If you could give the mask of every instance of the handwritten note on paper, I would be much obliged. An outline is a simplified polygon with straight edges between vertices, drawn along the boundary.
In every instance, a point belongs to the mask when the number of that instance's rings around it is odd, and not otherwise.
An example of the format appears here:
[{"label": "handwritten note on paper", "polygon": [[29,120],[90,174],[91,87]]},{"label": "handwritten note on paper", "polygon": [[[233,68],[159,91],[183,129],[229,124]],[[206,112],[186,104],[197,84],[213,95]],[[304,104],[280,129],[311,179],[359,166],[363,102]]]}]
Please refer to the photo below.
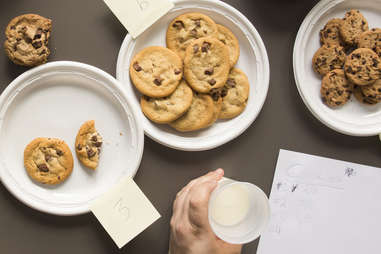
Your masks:
[{"label": "handwritten note on paper", "polygon": [[153,206],[136,184],[131,177],[127,177],[108,192],[102,196],[91,205],[90,209],[120,249],[122,247],[158,219],[160,215]]},{"label": "handwritten note on paper", "polygon": [[126,28],[133,38],[136,38],[156,21],[174,7],[174,4],[169,0],[103,0],[119,20]]},{"label": "handwritten note on paper", "polygon": [[289,151],[281,150],[279,154],[275,175],[270,197],[272,215],[268,229],[261,237],[257,254],[291,253],[296,254],[319,254],[323,253],[346,254],[355,254],[362,253],[373,254],[380,253],[379,239],[381,224],[381,169],[367,166]]}]

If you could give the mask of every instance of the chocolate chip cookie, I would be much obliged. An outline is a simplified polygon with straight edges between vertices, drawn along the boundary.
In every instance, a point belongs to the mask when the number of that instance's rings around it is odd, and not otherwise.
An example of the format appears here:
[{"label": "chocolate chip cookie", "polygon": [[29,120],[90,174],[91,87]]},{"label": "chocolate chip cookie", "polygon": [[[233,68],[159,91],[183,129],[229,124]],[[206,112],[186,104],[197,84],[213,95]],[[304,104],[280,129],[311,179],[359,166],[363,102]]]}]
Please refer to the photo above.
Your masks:
[{"label": "chocolate chip cookie", "polygon": [[35,14],[25,14],[12,19],[5,30],[6,40],[4,44],[5,52],[9,59],[16,64],[24,66],[36,66],[45,63],[50,53],[48,46],[48,39],[49,41],[52,25],[51,20]]},{"label": "chocolate chip cookie", "polygon": [[339,28],[343,20],[341,19],[336,18],[329,20],[322,30],[320,32],[320,39],[321,45],[341,46],[345,45],[344,44],[342,40],[340,35]]},{"label": "chocolate chip cookie", "polygon": [[75,146],[76,153],[79,160],[83,165],[91,169],[96,169],[98,165],[102,146],[103,142],[102,138],[95,128],[95,120],[89,120],[83,124],[80,128],[76,137]]},{"label": "chocolate chip cookie", "polygon": [[152,46],[144,49],[135,55],[130,64],[130,78],[137,89],[146,96],[157,98],[168,96],[175,91],[181,80],[183,75],[183,63],[179,56],[172,51],[166,48],[158,46]]},{"label": "chocolate chip cookie", "polygon": [[27,145],[24,151],[24,165],[29,176],[40,183],[52,185],[60,183],[67,179],[67,178],[71,173],[73,169],[73,158],[70,149],[64,141],[54,138],[36,138]]},{"label": "chocolate chip cookie", "polygon": [[230,72],[227,80],[224,86],[221,91],[222,103],[222,107],[219,116],[220,119],[229,119],[235,117],[241,113],[245,109],[249,95],[250,87],[248,79],[244,72],[237,68],[233,68]]},{"label": "chocolate chip cookie", "polygon": [[230,64],[231,68],[232,67],[237,63],[240,53],[240,49],[238,40],[232,32],[227,28],[219,24],[217,24],[218,33],[217,34],[217,39],[219,40],[227,46],[229,50]]},{"label": "chocolate chip cookie", "polygon": [[375,102],[377,103],[381,101],[381,80],[377,80],[377,81],[370,85],[362,86],[360,86],[361,92],[362,92],[362,96],[368,101]]},{"label": "chocolate chip cookie", "polygon": [[215,36],[217,32],[217,27],[215,23],[212,19],[205,15],[200,13],[186,13],[177,17],[169,24],[166,35],[166,43],[167,47],[175,52],[184,60],[186,48],[195,40],[204,37],[211,36]]},{"label": "chocolate chip cookie", "polygon": [[359,38],[359,42],[358,44],[359,48],[367,48],[371,49],[378,54],[379,57],[381,57],[381,29],[379,28],[374,28],[361,34]]},{"label": "chocolate chip cookie", "polygon": [[325,75],[326,74],[330,71],[335,69],[339,69],[343,68],[346,56],[343,47],[339,46],[337,46],[323,45],[322,47],[318,49],[314,56],[312,60],[313,68],[315,72],[321,75]]},{"label": "chocolate chip cookie", "polygon": [[380,59],[376,53],[370,49],[364,48],[359,48],[354,51],[349,55],[347,56],[345,64],[345,72],[350,81],[358,85],[368,85],[373,83],[377,80],[381,78],[381,66]]},{"label": "chocolate chip cookie", "polygon": [[228,77],[230,66],[229,59],[229,51],[226,45],[214,38],[208,37],[195,40],[187,49],[184,61],[184,75],[190,86],[195,90],[202,93],[208,93],[213,88],[218,88],[224,85]]},{"label": "chocolate chip cookie", "polygon": [[348,102],[353,92],[353,84],[347,79],[345,75],[344,70],[340,69],[336,69],[331,71],[325,75],[322,81],[321,90],[321,95],[324,103],[330,107],[336,107],[341,106]]},{"label": "chocolate chip cookie", "polygon": [[346,44],[351,45],[355,45],[358,43],[360,35],[364,32],[369,30],[368,23],[364,16],[361,14],[359,10],[351,10],[346,13],[340,26],[339,29],[341,37]]},{"label": "chocolate chip cookie", "polygon": [[144,114],[152,121],[160,124],[167,123],[171,122],[175,120],[185,113],[189,108],[192,102],[193,94],[192,90],[183,79],[180,84],[177,88],[172,94],[167,97],[161,98],[151,98],[143,95],[141,98],[141,107]]},{"label": "chocolate chip cookie", "polygon": [[214,105],[213,100],[210,95],[194,93],[192,103],[188,111],[178,119],[171,123],[169,125],[177,130],[182,132],[186,132],[193,131],[208,127],[211,122],[213,121]]},{"label": "chocolate chip cookie", "polygon": [[354,95],[357,100],[361,103],[365,105],[374,105],[378,103],[378,101],[376,100],[370,99],[372,98],[367,98],[367,96],[365,96],[362,90],[362,86],[355,85],[354,88]]}]

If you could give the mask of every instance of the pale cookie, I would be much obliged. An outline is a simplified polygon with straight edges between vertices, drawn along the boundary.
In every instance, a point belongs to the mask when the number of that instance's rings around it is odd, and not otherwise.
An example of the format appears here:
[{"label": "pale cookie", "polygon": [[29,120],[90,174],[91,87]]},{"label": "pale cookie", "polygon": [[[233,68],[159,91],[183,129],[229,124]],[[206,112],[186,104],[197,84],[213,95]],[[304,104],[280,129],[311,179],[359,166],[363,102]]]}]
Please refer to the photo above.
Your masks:
[{"label": "pale cookie", "polygon": [[359,10],[351,10],[346,13],[340,26],[339,29],[341,37],[344,42],[349,45],[355,45],[358,43],[360,35],[364,32],[369,30],[368,23],[364,16],[361,14]]},{"label": "pale cookie", "polygon": [[186,13],[177,17],[169,24],[166,35],[166,43],[167,47],[175,52],[184,60],[186,48],[195,40],[204,37],[211,36],[215,36],[217,32],[217,27],[215,23],[212,19],[205,15],[200,13]]},{"label": "pale cookie", "polygon": [[184,63],[184,74],[185,78],[191,87],[195,90],[202,93],[208,93],[213,88],[218,88],[223,86],[227,79],[230,70],[229,55],[229,49],[221,42],[214,38],[209,37],[207,38],[203,38],[196,40],[187,48]]},{"label": "pale cookie", "polygon": [[341,69],[337,69],[331,71],[325,75],[322,81],[321,90],[321,94],[322,98],[326,105],[330,107],[336,107],[341,106],[348,102],[353,92],[353,84],[349,81],[347,79],[343,70]]},{"label": "pale cookie", "polygon": [[355,85],[354,88],[354,93],[353,93],[356,99],[361,103],[365,105],[374,105],[378,103],[378,101],[368,98],[363,94],[361,86]]},{"label": "pale cookie", "polygon": [[373,83],[374,84],[364,86],[360,86],[362,93],[362,94],[366,100],[374,102],[378,102],[377,103],[381,101],[381,81],[380,79]]},{"label": "pale cookie", "polygon": [[345,64],[345,72],[350,81],[358,85],[368,85],[373,83],[377,80],[381,78],[381,65],[380,60],[378,56],[375,52],[370,49],[364,48],[359,48],[354,51],[349,55],[347,56]]},{"label": "pale cookie", "polygon": [[314,56],[312,60],[313,68],[315,72],[323,76],[324,75],[328,73],[330,71],[335,69],[339,69],[343,68],[346,56],[343,47],[337,46],[331,46],[323,45],[322,47],[318,49]]},{"label": "pale cookie", "polygon": [[103,141],[101,136],[95,128],[95,120],[91,120],[84,123],[80,128],[76,137],[75,146],[76,153],[79,160],[83,165],[91,169],[96,169],[99,163],[100,154]]},{"label": "pale cookie", "polygon": [[227,28],[219,24],[217,24],[218,31],[217,35],[217,39],[219,40],[227,46],[229,50],[230,64],[231,68],[232,67],[237,63],[240,53],[240,49],[238,40],[232,32]]},{"label": "pale cookie", "polygon": [[42,64],[46,62],[50,52],[49,48],[47,47],[52,27],[51,20],[35,14],[25,14],[12,19],[5,30],[6,39],[4,46],[5,51],[10,60],[16,64],[24,66],[34,66]]},{"label": "pale cookie", "polygon": [[227,81],[225,85],[221,91],[222,103],[222,107],[219,116],[220,119],[229,119],[234,117],[240,114],[246,107],[250,89],[248,78],[244,72],[237,68],[233,68],[230,72]]},{"label": "pale cookie", "polygon": [[194,93],[192,103],[188,111],[182,116],[173,122],[169,124],[169,125],[177,130],[182,132],[186,132],[198,130],[207,127],[211,122],[213,118],[214,108],[214,104],[212,99],[210,95]]},{"label": "pale cookie", "polygon": [[345,45],[344,44],[341,39],[339,28],[342,22],[342,19],[335,18],[328,21],[326,25],[324,27],[320,32],[320,41],[322,45],[341,46]]},{"label": "pale cookie", "polygon": [[54,185],[63,182],[71,173],[73,169],[73,159],[71,151],[65,142],[59,139],[53,138],[36,138],[25,147],[24,154],[24,165],[30,177],[40,183]]},{"label": "pale cookie", "polygon": [[192,89],[188,86],[184,80],[183,80],[177,88],[172,94],[167,97],[161,98],[151,98],[143,95],[141,98],[141,107],[144,114],[152,121],[160,124],[167,123],[171,122],[175,120],[185,113],[189,108],[192,102],[193,94]]},{"label": "pale cookie", "polygon": [[130,77],[133,83],[138,90],[145,95],[151,97],[158,98],[167,96],[174,92],[182,79],[183,67],[183,63],[179,56],[172,51],[166,48],[158,46],[152,46],[144,49],[134,56],[130,65]]},{"label": "pale cookie", "polygon": [[371,49],[378,54],[379,57],[381,57],[381,29],[379,28],[374,28],[369,31],[367,31],[361,34],[359,38],[359,42],[358,44],[359,48],[367,48]]}]

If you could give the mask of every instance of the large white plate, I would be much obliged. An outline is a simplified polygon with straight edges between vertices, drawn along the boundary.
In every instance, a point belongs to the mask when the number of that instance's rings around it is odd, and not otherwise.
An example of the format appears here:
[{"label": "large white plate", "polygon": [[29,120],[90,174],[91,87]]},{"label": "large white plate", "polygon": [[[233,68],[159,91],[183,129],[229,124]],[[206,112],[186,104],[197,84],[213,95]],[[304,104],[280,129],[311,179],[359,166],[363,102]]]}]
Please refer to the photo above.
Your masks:
[{"label": "large white plate", "polygon": [[341,133],[354,136],[372,136],[381,133],[381,104],[371,106],[367,106],[359,103],[354,97],[344,106],[337,109],[332,109],[326,106],[322,101],[320,97],[321,78],[312,70],[312,58],[317,49],[320,47],[319,38],[319,30],[324,27],[328,20],[334,18],[342,18],[347,10],[353,9],[358,9],[362,12],[369,23],[370,28],[377,27],[381,27],[381,0],[323,0],[316,5],[306,17],[299,30],[294,47],[293,64],[296,83],[299,92],[304,102],[314,116],[327,126]]},{"label": "large white plate", "polygon": [[241,54],[237,66],[247,74],[251,85],[251,89],[247,106],[244,112],[234,119],[225,121],[219,121],[208,129],[203,130],[190,133],[181,133],[174,130],[168,126],[155,124],[151,122],[140,113],[142,116],[145,133],[154,140],[162,144],[175,149],[190,151],[198,151],[211,149],[221,145],[233,139],[238,136],[248,128],[260,112],[266,98],[269,84],[269,65],[266,50],[259,34],[253,26],[242,14],[232,7],[222,2],[214,0],[201,0],[197,1],[187,0],[174,0],[175,7],[166,15],[159,20],[135,40],[129,35],[127,35],[121,47],[118,58],[117,67],[117,79],[123,83],[129,92],[133,95],[133,99],[132,103],[139,107],[140,96],[139,92],[135,89],[129,78],[129,69],[130,61],[137,52],[148,46],[157,45],[166,47],[165,38],[166,30],[171,20],[182,13],[191,12],[200,12],[208,15],[218,23],[228,27],[237,37],[239,41],[241,49]]},{"label": "large white plate", "polygon": [[[84,64],[73,62],[53,62],[32,69],[24,73],[14,80],[0,96],[0,176],[3,183],[12,194],[25,204],[40,211],[58,215],[74,215],[89,212],[89,202],[105,192],[123,176],[135,174],[139,166],[142,155],[144,143],[144,132],[139,119],[138,110],[135,105],[130,103],[130,99],[119,83],[112,77],[100,69]],[[23,152],[26,145],[36,137],[55,137],[65,140],[71,149],[74,157],[74,168],[70,177],[64,182],[56,186],[48,186],[36,183],[27,174],[23,164]],[[104,139],[99,167],[95,171],[87,169],[80,164],[76,158],[74,144],[77,131],[83,122],[94,118],[98,130]]]}]

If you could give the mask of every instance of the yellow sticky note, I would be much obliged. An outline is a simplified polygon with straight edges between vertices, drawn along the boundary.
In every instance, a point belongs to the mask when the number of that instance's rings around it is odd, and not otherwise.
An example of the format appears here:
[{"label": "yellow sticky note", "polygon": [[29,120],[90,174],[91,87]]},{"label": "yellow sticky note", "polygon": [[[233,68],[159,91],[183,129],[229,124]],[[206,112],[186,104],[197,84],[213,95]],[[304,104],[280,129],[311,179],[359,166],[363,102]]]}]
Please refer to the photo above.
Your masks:
[{"label": "yellow sticky note", "polygon": [[156,21],[174,7],[174,4],[169,0],[103,0],[119,20],[126,28],[133,38],[136,38]]},{"label": "yellow sticky note", "polygon": [[155,221],[160,218],[160,215],[136,184],[131,177],[126,177],[109,191],[96,200],[90,205],[90,209],[119,248],[121,248]]}]

